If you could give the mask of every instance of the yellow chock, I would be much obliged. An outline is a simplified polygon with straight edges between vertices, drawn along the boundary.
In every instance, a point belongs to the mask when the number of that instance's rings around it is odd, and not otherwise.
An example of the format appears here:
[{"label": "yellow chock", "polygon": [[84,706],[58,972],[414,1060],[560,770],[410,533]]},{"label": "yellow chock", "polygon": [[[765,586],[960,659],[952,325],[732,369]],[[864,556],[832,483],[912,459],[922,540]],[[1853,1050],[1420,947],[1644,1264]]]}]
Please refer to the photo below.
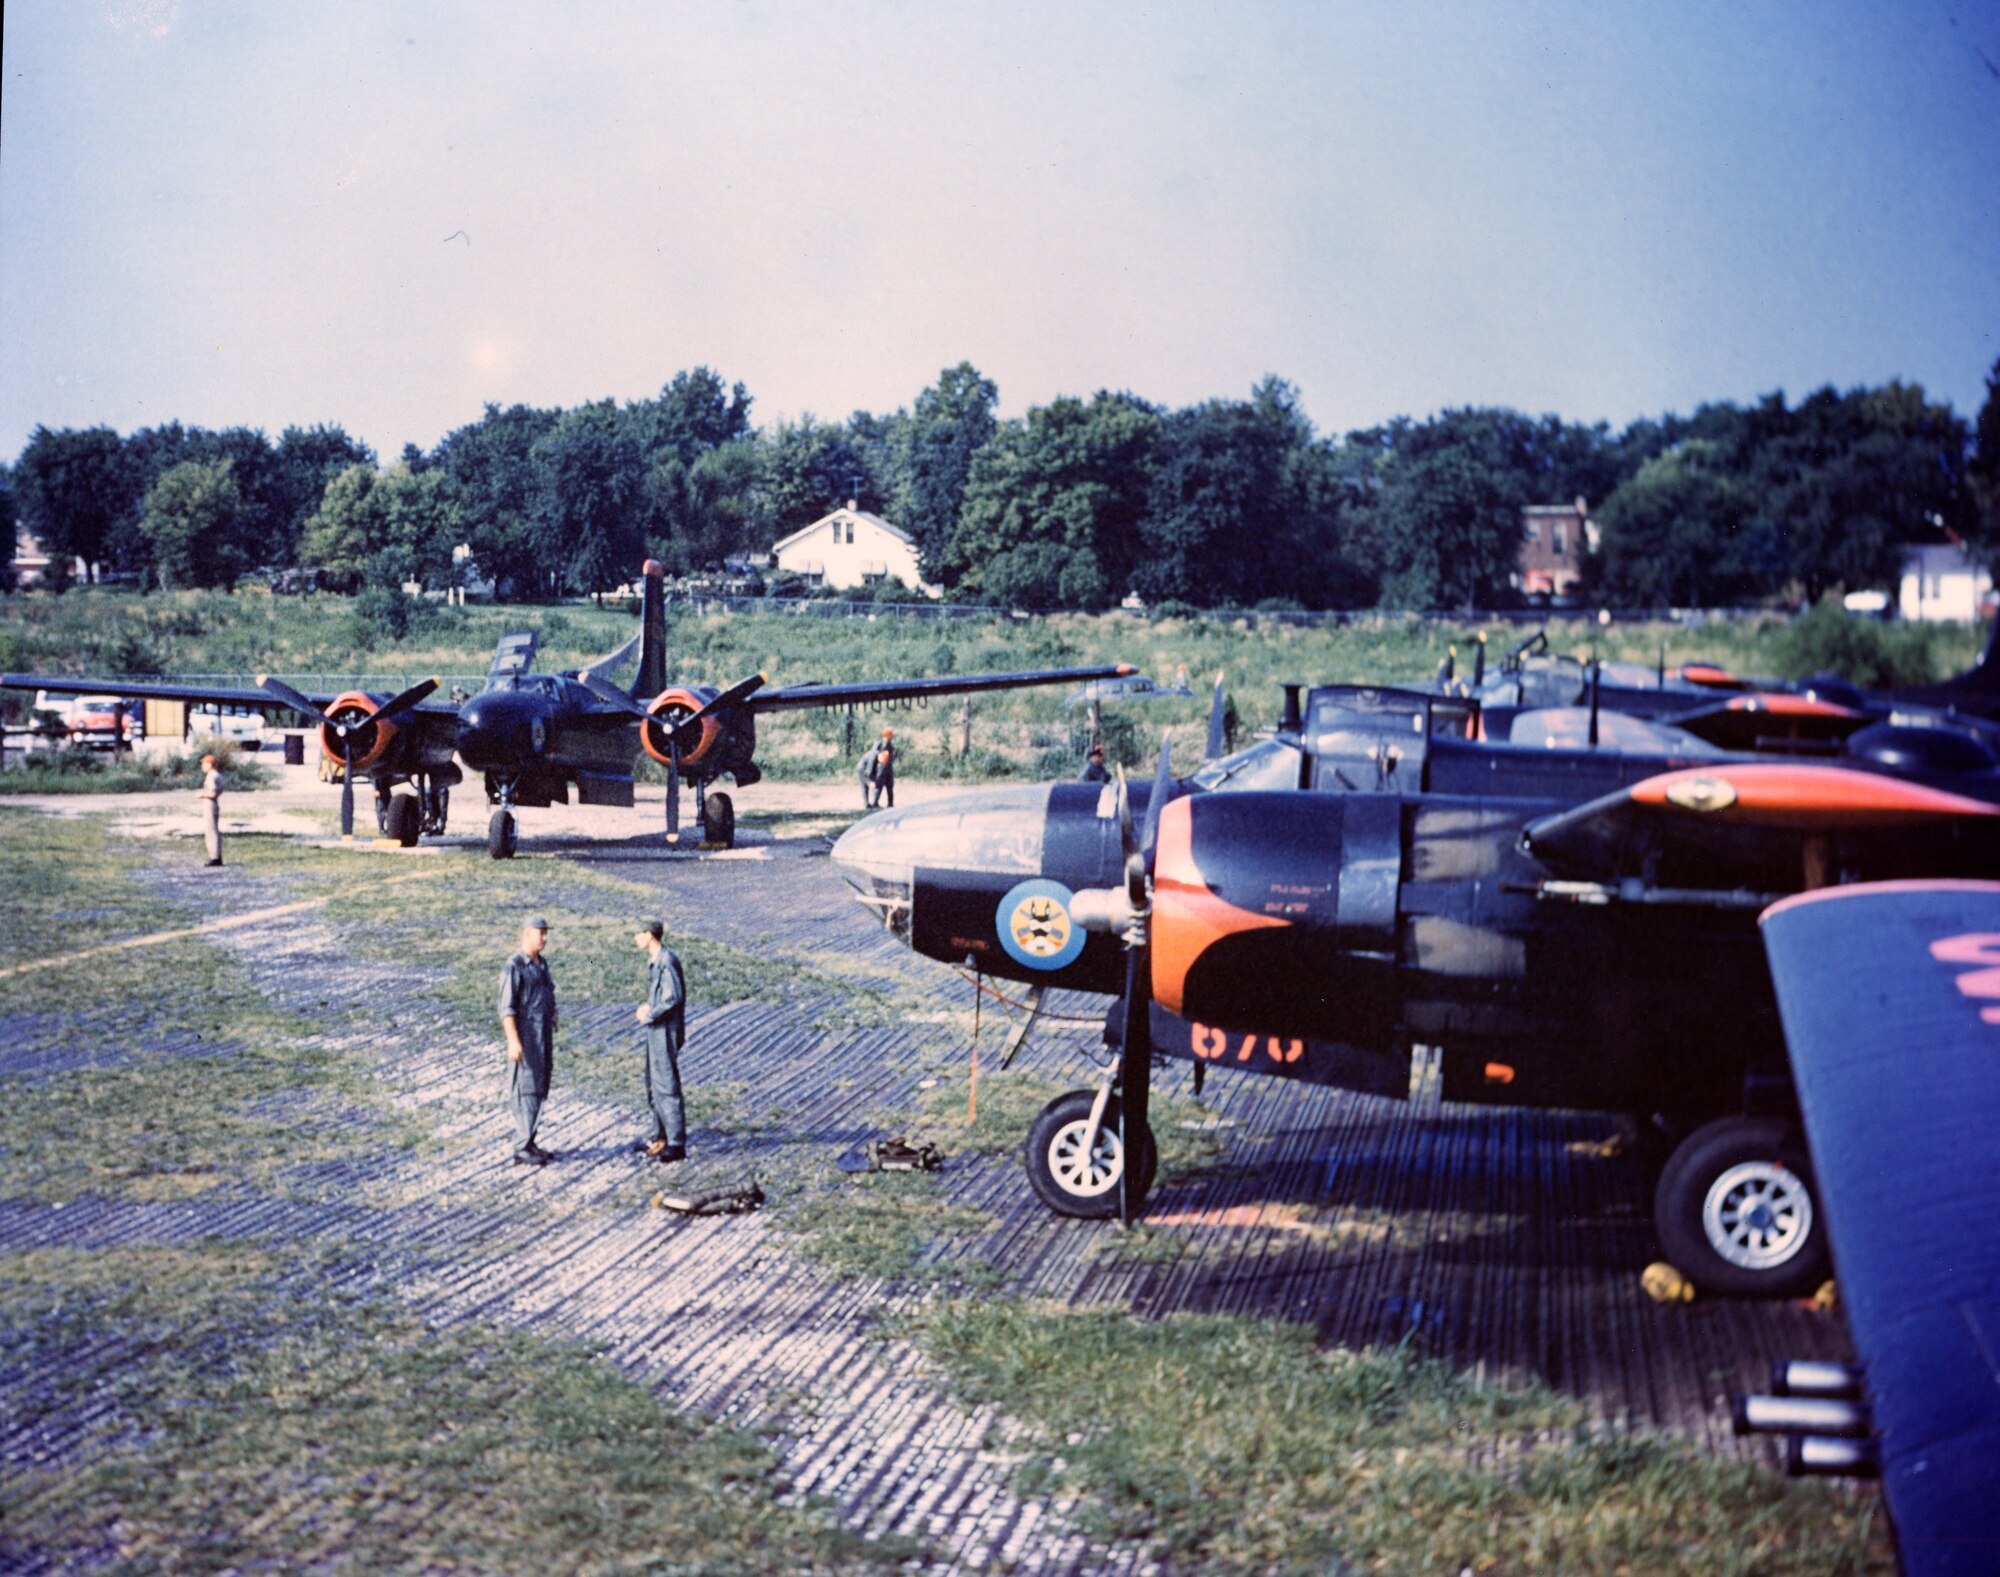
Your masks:
[{"label": "yellow chock", "polygon": [[1693,1302],[1697,1289],[1692,1281],[1670,1263],[1659,1261],[1648,1265],[1642,1273],[1641,1284],[1646,1294],[1656,1302],[1664,1304]]},{"label": "yellow chock", "polygon": [[1811,1296],[1803,1301],[1806,1307],[1821,1312],[1831,1311],[1838,1306],[1839,1300],[1836,1280],[1830,1278],[1821,1284]]}]

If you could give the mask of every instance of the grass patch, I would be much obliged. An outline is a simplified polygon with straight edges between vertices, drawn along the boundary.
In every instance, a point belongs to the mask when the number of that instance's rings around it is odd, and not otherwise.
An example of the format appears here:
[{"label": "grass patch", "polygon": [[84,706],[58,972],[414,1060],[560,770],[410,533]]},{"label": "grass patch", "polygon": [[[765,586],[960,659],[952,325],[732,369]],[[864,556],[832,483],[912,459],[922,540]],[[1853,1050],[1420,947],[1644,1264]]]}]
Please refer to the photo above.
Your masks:
[{"label": "grass patch", "polygon": [[[520,923],[532,912],[550,920],[549,962],[561,1008],[637,1002],[644,990],[645,960],[632,943],[635,921],[661,908],[659,889],[551,856],[526,855],[496,863],[477,850],[451,850],[429,857],[440,865],[436,879],[411,881],[386,894],[364,874],[389,865],[356,868],[353,852],[304,848],[286,839],[248,835],[231,839],[232,859],[253,872],[282,875],[304,896],[329,898],[322,913],[363,957],[394,961],[441,977],[431,1000],[448,1009],[462,1029],[497,1036],[498,974],[517,944]],[[788,1001],[837,996],[846,1022],[889,1022],[895,1013],[887,995],[795,962],[758,957],[734,946],[670,926],[665,940],[680,956],[688,976],[691,1012],[734,1001]],[[569,1068],[589,1085],[605,1056],[630,1058],[629,1048],[590,1047],[565,1035],[558,1054],[574,1057]]]},{"label": "grass patch", "polygon": [[1649,1436],[1591,1434],[1579,1404],[1541,1387],[1480,1382],[1405,1351],[1318,1351],[1306,1330],[1245,1319],[1182,1316],[1159,1323],[1009,1300],[960,1300],[925,1307],[902,1323],[972,1400],[1000,1405],[1025,1425],[1037,1455],[1021,1469],[1033,1487],[1087,1492],[1081,1511],[1109,1538],[1150,1540],[1171,1569],[1223,1573],[1393,1572],[1751,1574],[1887,1573],[1893,1566],[1868,1493],[1798,1482]]},{"label": "grass patch", "polygon": [[21,1425],[88,1416],[94,1435],[64,1463],[13,1474],[6,1491],[7,1549],[127,1574],[217,1572],[256,1566],[352,1573],[464,1570],[533,1574],[632,1571],[726,1574],[893,1571],[914,1553],[907,1544],[872,1545],[837,1527],[825,1506],[786,1504],[774,1454],[747,1433],[681,1415],[579,1347],[487,1327],[430,1328],[388,1299],[323,1293],[335,1263],[287,1267],[240,1245],[193,1249],[31,1253],[0,1260],[0,1330],[10,1355],[52,1377]]},{"label": "grass patch", "polygon": [[950,1205],[939,1199],[937,1179],[923,1173],[861,1173],[829,1188],[795,1197],[780,1209],[778,1220],[806,1258],[846,1276],[882,1280],[921,1281],[985,1287],[998,1283],[998,1273],[983,1259],[949,1251],[954,1244],[989,1230],[995,1223],[986,1212]]},{"label": "grass patch", "polygon": [[286,1168],[411,1140],[411,1123],[393,1113],[364,1069],[344,1056],[308,1045],[305,1026],[269,1007],[228,954],[200,937],[184,937],[79,960],[68,955],[117,939],[190,925],[198,918],[146,892],[131,874],[140,852],[92,818],[72,820],[10,810],[0,812],[0,952],[13,965],[45,957],[56,962],[0,979],[0,1013],[33,1015],[21,1034],[57,1039],[100,1038],[112,1066],[0,1077],[9,1117],[0,1139],[8,1197],[62,1200],[93,1191],[142,1198],[182,1198],[224,1184],[270,1184]]}]

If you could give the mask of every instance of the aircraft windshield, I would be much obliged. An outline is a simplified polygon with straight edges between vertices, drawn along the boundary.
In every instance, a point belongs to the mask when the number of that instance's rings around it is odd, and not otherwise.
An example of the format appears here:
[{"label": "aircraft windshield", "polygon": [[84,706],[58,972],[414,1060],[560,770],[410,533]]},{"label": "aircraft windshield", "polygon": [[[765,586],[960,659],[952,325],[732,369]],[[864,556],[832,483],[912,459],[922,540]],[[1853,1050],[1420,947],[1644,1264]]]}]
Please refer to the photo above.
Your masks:
[{"label": "aircraft windshield", "polygon": [[1471,731],[1474,707],[1463,699],[1354,686],[1330,686],[1314,690],[1309,703],[1306,730],[1313,761],[1313,788],[1351,792],[1420,791],[1430,737],[1465,738]]},{"label": "aircraft windshield", "polygon": [[1295,789],[1301,785],[1301,752],[1293,746],[1274,739],[1265,739],[1233,754],[1206,764],[1191,777],[1192,783],[1203,790],[1256,791]]}]

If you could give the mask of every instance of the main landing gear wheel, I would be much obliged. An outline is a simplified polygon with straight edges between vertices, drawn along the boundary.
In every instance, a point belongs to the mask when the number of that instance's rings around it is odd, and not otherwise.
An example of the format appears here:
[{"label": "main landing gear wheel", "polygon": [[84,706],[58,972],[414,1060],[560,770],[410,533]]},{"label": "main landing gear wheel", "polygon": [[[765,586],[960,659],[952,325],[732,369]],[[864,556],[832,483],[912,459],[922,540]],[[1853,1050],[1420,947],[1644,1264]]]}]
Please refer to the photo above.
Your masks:
[{"label": "main landing gear wheel", "polygon": [[516,840],[515,820],[511,812],[505,808],[494,811],[489,821],[488,836],[488,848],[490,856],[497,860],[510,858],[515,854]]},{"label": "main landing gear wheel", "polygon": [[387,835],[406,848],[413,847],[418,843],[423,820],[421,807],[414,794],[396,794],[389,802],[385,819]]},{"label": "main landing gear wheel", "polygon": [[718,791],[707,795],[702,803],[706,840],[724,849],[734,848],[735,822],[733,804],[729,794]]},{"label": "main landing gear wheel", "polygon": [[1732,1117],[1709,1122],[1677,1145],[1658,1181],[1655,1202],[1656,1228],[1669,1260],[1700,1288],[1728,1295],[1776,1297],[1802,1294],[1826,1280],[1829,1263],[1826,1229],[1803,1136],[1794,1124],[1775,1120]]},{"label": "main landing gear wheel", "polygon": [[[1119,1128],[1121,1106],[1117,1095],[1108,1100],[1095,1141],[1086,1153],[1083,1142],[1096,1093],[1091,1090],[1067,1093],[1048,1104],[1032,1123],[1023,1153],[1029,1180],[1038,1197],[1055,1213],[1078,1218],[1106,1218],[1118,1215],[1120,1188],[1126,1156]],[[1158,1158],[1149,1126],[1140,1135],[1136,1168],[1141,1198],[1151,1186]]]}]

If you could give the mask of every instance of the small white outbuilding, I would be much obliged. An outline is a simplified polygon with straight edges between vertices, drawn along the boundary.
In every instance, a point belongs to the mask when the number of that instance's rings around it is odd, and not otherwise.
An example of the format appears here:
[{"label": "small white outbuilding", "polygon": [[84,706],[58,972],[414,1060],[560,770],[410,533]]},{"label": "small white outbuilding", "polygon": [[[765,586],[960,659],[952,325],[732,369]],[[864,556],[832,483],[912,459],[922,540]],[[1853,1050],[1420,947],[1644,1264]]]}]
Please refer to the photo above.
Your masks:
[{"label": "small white outbuilding", "polygon": [[932,597],[939,591],[919,577],[917,545],[909,535],[890,522],[850,503],[775,543],[771,551],[776,567],[834,589],[867,588],[891,577]]},{"label": "small white outbuilding", "polygon": [[1906,620],[1969,622],[1984,616],[1986,600],[1994,589],[1992,577],[1985,567],[1971,558],[1956,542],[1914,546],[1906,549],[1901,571],[1898,602],[1901,615]]}]

